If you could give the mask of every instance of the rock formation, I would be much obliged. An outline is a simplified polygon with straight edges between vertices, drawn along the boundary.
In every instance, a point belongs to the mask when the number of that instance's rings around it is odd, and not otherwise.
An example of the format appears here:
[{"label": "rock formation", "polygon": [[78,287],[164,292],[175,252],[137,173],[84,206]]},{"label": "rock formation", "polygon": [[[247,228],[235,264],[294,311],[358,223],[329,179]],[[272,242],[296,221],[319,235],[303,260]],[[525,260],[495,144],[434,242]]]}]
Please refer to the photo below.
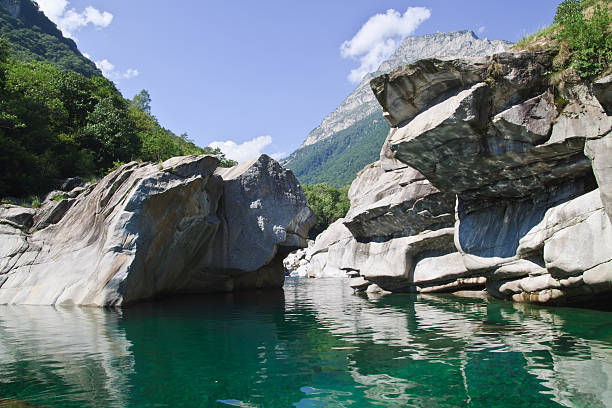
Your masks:
[{"label": "rock formation", "polygon": [[483,56],[506,51],[512,44],[505,41],[479,39],[472,31],[457,31],[445,33],[436,33],[405,38],[394,53],[380,65],[376,72],[367,74],[352,93],[314,129],[310,132],[301,147],[281,162],[285,167],[292,169],[301,182],[309,184],[324,182],[339,187],[351,182],[362,168],[374,160],[390,127],[383,121],[381,108],[370,88],[370,80],[378,75],[386,74],[395,68],[426,58],[445,56]]},{"label": "rock formation", "polygon": [[456,31],[456,32],[427,34],[422,36],[412,36],[405,38],[394,53],[380,65],[376,72],[366,75],[358,86],[342,103],[338,108],[324,119],[321,124],[310,132],[302,146],[306,146],[325,139],[375,112],[380,112],[380,108],[370,89],[369,81],[379,75],[387,73],[396,68],[415,61],[436,56],[477,56],[488,55],[505,51],[512,45],[507,41],[480,39],[471,31]]},{"label": "rock formation", "polygon": [[[327,253],[325,267],[357,270],[360,276],[351,285],[362,290],[373,282],[385,291],[445,291],[486,285],[488,292],[496,297],[534,303],[576,303],[598,301],[600,293],[612,291],[612,119],[609,115],[609,76],[590,83],[576,81],[562,86],[548,85],[553,56],[549,51],[498,54],[491,57],[421,60],[371,80],[372,90],[383,108],[384,116],[392,127],[381,152],[381,160],[364,169],[351,186],[351,208],[346,218],[339,222],[346,229],[342,235],[338,223],[318,237],[315,246],[319,254]],[[312,274],[317,276],[317,263],[312,263]]]},{"label": "rock formation", "polygon": [[158,296],[281,286],[283,282],[282,257],[292,249],[306,245],[307,232],[314,222],[314,215],[307,205],[305,197],[294,176],[266,155],[248,163],[229,169],[218,169],[218,159],[212,156],[189,156],[172,158],[161,164],[133,162],[122,166],[94,185],[79,187],[59,200],[47,199],[38,211],[5,206],[0,207],[0,304],[18,304],[118,306]]}]

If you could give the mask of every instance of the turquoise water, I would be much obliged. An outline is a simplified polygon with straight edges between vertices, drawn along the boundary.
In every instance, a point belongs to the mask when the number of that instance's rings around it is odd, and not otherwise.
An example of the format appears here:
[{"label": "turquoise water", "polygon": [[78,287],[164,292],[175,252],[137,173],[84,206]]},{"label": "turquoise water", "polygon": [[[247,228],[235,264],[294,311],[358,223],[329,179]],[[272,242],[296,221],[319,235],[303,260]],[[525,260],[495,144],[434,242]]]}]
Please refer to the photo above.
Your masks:
[{"label": "turquoise water", "polygon": [[283,291],[211,296],[140,305],[120,311],[92,309],[13,306],[0,306],[0,407],[19,401],[43,407],[230,407],[364,407],[368,406],[415,407],[612,407],[612,313],[566,308],[542,308],[474,298],[398,295],[372,298],[354,295],[342,280],[289,279]]}]

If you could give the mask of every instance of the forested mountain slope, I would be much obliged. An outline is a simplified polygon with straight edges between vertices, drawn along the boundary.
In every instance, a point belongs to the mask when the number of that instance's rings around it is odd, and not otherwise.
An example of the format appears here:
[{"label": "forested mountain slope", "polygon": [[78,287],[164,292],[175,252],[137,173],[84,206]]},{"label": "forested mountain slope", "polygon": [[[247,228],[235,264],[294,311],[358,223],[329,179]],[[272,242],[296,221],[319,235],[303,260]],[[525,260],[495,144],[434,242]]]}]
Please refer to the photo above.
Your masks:
[{"label": "forested mountain slope", "polygon": [[38,8],[37,4],[29,0],[0,0],[0,36],[7,38],[10,42],[11,54],[17,59],[27,61],[39,61],[48,62],[59,68],[72,70],[88,77],[95,75],[102,76],[101,72],[97,69],[94,63],[82,55],[74,41],[64,37],[59,29]]}]

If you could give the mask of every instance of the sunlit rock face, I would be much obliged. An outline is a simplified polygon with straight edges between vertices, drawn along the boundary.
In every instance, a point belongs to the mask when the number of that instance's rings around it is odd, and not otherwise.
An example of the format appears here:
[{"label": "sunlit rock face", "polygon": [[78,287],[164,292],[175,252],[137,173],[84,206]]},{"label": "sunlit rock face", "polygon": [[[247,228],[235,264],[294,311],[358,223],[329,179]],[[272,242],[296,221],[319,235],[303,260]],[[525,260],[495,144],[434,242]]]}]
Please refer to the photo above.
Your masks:
[{"label": "sunlit rock face", "polygon": [[547,76],[552,66],[552,56],[546,52],[501,53],[487,58],[437,59],[419,61],[372,80],[372,88],[392,128],[381,155],[388,169],[401,167],[401,162],[417,170],[440,192],[457,196],[454,236],[455,245],[466,271],[463,277],[486,278],[489,291],[496,296],[523,302],[550,303],[597,301],[598,294],[612,290],[612,232],[610,228],[612,172],[610,164],[612,119],[606,112],[608,100],[606,79],[598,80],[594,86],[588,83],[574,83],[561,88],[549,86]]},{"label": "sunlit rock face", "polygon": [[436,188],[417,171],[405,165],[399,169],[385,170],[380,161],[371,164],[361,171],[349,190],[350,209],[346,217],[335,222],[325,231],[318,236],[313,246],[306,251],[305,259],[309,261],[306,275],[314,277],[352,277],[350,284],[355,290],[367,290],[372,283],[378,291],[395,291],[414,292],[445,291],[469,288],[484,288],[484,281],[463,279],[468,273],[454,244],[454,222],[455,193],[443,193]]},{"label": "sunlit rock face", "polygon": [[282,254],[294,248],[306,245],[306,236],[315,219],[294,176],[266,155],[233,169],[218,170],[218,160],[211,156],[175,157],[161,164],[135,162],[124,165],[79,194],[57,220],[43,224],[43,229],[30,231],[20,224],[13,208],[0,211],[0,216],[10,215],[14,218],[0,220],[0,304],[67,304],[115,306],[166,295],[283,286]]}]

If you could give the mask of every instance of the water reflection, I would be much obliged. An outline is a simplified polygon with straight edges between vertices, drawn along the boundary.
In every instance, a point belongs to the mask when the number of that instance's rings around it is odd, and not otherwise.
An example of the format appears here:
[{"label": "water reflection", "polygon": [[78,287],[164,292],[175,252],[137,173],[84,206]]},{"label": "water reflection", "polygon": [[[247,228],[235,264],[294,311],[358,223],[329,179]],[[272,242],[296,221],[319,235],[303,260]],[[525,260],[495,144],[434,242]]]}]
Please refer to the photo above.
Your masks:
[{"label": "water reflection", "polygon": [[130,388],[127,376],[133,371],[134,361],[125,333],[119,326],[120,314],[92,308],[61,308],[30,306],[1,306],[0,311],[0,398],[10,398],[16,401],[26,400],[33,403],[47,404],[52,399],[64,406],[80,406],[84,402],[104,401],[107,406],[125,407]]},{"label": "water reflection", "polygon": [[295,280],[289,280],[283,291],[231,294],[139,305],[122,312],[82,308],[58,309],[47,307],[3,306],[0,310],[0,397],[44,406],[242,406],[247,407],[378,406],[451,407],[568,406],[612,407],[612,330],[610,313],[575,309],[556,309],[450,296],[398,295],[370,298],[353,295],[349,287],[338,280]]}]

